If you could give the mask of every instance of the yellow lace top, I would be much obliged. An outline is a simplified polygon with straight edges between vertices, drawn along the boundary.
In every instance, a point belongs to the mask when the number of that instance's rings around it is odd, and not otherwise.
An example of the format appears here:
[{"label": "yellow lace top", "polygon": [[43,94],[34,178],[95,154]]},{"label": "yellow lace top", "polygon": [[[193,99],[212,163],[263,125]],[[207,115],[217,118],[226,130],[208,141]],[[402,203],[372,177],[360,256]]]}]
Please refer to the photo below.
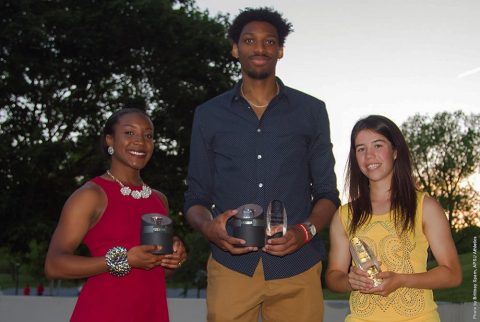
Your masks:
[{"label": "yellow lace top", "polygon": [[[355,235],[367,243],[381,263],[381,271],[391,271],[401,273],[418,273],[426,271],[428,242],[423,232],[422,225],[422,209],[425,193],[417,193],[417,208],[415,222],[415,233],[410,232],[399,236],[395,228],[393,220],[389,213],[381,215],[373,215],[367,223],[358,229]],[[400,288],[385,297],[371,294],[363,294],[357,291],[352,291],[350,297],[350,312],[345,321],[376,321],[381,322],[414,321],[418,322],[423,321],[440,321],[436,305],[433,299],[432,291],[426,289]],[[349,235],[348,223],[350,222],[348,209],[348,205],[342,205],[339,210],[342,224],[350,239],[354,236]]]}]

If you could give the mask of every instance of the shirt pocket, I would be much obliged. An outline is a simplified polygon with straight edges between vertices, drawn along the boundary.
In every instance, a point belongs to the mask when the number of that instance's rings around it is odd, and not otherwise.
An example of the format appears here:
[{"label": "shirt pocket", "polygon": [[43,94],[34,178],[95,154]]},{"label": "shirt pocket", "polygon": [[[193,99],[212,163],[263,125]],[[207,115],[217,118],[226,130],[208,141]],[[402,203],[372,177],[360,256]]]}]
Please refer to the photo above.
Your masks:
[{"label": "shirt pocket", "polygon": [[254,144],[250,135],[244,134],[237,132],[219,132],[215,137],[212,144],[212,148],[214,153],[217,157],[230,159],[240,157],[246,157],[249,153],[249,147]]},{"label": "shirt pocket", "polygon": [[277,138],[272,141],[276,143],[273,146],[272,153],[274,158],[281,160],[285,162],[294,162],[294,160],[302,159],[306,157],[308,152],[308,139],[303,135],[299,133],[291,132],[284,132],[282,133],[278,133]]}]

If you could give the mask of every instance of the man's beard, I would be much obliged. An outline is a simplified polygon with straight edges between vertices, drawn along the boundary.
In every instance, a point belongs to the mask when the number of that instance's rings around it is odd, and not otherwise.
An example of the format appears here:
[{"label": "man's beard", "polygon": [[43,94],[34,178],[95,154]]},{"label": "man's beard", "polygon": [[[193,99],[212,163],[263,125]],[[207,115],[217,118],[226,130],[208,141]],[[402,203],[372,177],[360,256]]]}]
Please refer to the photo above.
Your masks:
[{"label": "man's beard", "polygon": [[267,79],[270,75],[271,73],[265,71],[257,72],[256,72],[252,70],[245,70],[245,73],[251,78],[257,80],[262,80]]}]

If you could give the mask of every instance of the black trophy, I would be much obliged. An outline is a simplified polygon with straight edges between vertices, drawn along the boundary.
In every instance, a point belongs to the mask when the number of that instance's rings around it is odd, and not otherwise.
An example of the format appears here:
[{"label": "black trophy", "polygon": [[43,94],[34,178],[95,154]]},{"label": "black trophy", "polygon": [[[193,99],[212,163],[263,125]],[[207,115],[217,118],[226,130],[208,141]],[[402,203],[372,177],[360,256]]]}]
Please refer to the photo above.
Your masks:
[{"label": "black trophy", "polygon": [[265,221],[263,217],[263,210],[261,206],[254,204],[247,204],[238,208],[238,213],[233,218],[233,236],[244,240],[247,242],[242,245],[236,245],[243,247],[248,246],[259,247],[263,247],[265,243]]},{"label": "black trophy", "polygon": [[286,232],[287,228],[287,216],[285,208],[282,202],[278,200],[272,200],[268,206],[266,214],[266,227],[265,231],[266,239],[277,238],[284,236]]},{"label": "black trophy", "polygon": [[155,213],[151,213],[142,215],[141,236],[141,245],[159,245],[163,247],[159,250],[151,252],[157,255],[169,254],[173,253],[173,233],[172,220],[167,216]]}]

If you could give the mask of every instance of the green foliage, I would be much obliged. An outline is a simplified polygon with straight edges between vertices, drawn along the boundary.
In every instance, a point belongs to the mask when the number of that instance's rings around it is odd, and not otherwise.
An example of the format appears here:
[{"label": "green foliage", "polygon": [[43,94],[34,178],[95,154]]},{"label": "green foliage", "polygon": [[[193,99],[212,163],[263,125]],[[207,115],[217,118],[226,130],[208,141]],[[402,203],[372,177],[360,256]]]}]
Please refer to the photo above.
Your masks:
[{"label": "green foliage", "polygon": [[326,255],[324,260],[322,261],[321,280],[322,287],[324,290],[327,289],[326,279],[325,275],[328,267],[329,254],[330,248],[330,231],[329,226],[325,227],[325,228],[318,232],[318,237],[316,238],[319,238],[324,242]]},{"label": "green foliage", "polygon": [[[0,244],[10,247],[14,253],[26,254],[48,242],[58,219],[63,204],[70,194],[88,179],[104,172],[107,165],[99,150],[99,135],[105,120],[112,111],[125,107],[144,108],[152,117],[156,132],[156,151],[143,176],[146,182],[165,193],[169,198],[171,214],[181,235],[189,232],[180,218],[188,159],[190,132],[194,107],[229,88],[239,69],[230,57],[230,45],[225,36],[226,16],[212,18],[197,9],[192,1],[143,0],[73,1],[6,0],[0,3],[0,164],[0,221],[2,225]],[[29,245],[30,239],[38,242],[36,246]]]},{"label": "green foliage", "polygon": [[[474,276],[473,270],[477,268],[474,268],[472,264],[473,262],[473,255],[470,248],[470,252],[462,254],[459,257],[462,268],[463,278],[461,285],[455,288],[443,289],[438,289],[433,291],[434,296],[434,300],[438,302],[441,301],[459,303],[468,302],[472,302],[472,298],[474,283],[472,283]],[[430,261],[428,265],[427,269],[430,269],[438,265],[435,261]],[[478,268],[478,265],[478,259],[476,264]]]},{"label": "green foliage", "polygon": [[193,286],[198,290],[205,289],[207,285],[206,265],[210,252],[209,245],[205,238],[199,232],[195,232],[187,235],[184,240],[188,253],[187,261],[177,270],[173,276],[172,281],[181,283],[184,289],[185,295],[189,288]]},{"label": "green foliage", "polygon": [[402,129],[410,148],[414,163],[414,170],[420,188],[436,198],[447,212],[451,227],[456,223],[458,228],[467,225],[478,223],[478,207],[480,196],[473,186],[467,183],[467,178],[477,171],[480,165],[480,114],[467,115],[461,111],[438,113],[432,117],[418,114],[410,118],[402,125]]},{"label": "green foliage", "polygon": [[35,240],[29,241],[29,251],[25,257],[25,265],[26,272],[30,278],[32,278],[37,281],[42,281],[45,279],[44,274],[44,265],[48,244],[45,242],[39,242]]},{"label": "green foliage", "polygon": [[0,290],[4,288],[17,286],[17,282],[19,286],[21,281],[23,283],[30,282],[23,278],[24,274],[22,273],[24,269],[22,262],[23,260],[19,254],[12,254],[7,247],[2,246],[0,249]]},{"label": "green foliage", "polygon": [[473,242],[474,237],[480,237],[480,227],[476,226],[470,226],[457,231],[452,232],[452,236],[454,240],[458,253],[461,254],[465,253],[472,252]]}]

